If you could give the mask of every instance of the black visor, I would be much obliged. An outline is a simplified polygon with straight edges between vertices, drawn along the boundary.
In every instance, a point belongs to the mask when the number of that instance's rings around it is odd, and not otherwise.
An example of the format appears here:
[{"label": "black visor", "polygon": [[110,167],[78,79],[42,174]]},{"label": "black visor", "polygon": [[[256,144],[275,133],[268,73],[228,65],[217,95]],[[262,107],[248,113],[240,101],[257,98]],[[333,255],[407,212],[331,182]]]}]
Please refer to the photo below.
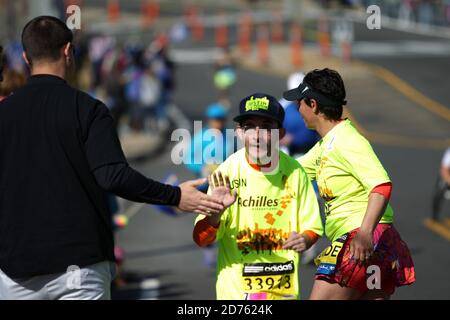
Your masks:
[{"label": "black visor", "polygon": [[324,95],[310,88],[306,83],[302,82],[298,87],[284,92],[283,96],[286,100],[291,101],[301,100],[306,98],[311,99],[315,99],[319,104],[324,105],[331,106],[335,106],[340,107],[338,106],[346,105],[346,101],[336,101],[327,97]]}]

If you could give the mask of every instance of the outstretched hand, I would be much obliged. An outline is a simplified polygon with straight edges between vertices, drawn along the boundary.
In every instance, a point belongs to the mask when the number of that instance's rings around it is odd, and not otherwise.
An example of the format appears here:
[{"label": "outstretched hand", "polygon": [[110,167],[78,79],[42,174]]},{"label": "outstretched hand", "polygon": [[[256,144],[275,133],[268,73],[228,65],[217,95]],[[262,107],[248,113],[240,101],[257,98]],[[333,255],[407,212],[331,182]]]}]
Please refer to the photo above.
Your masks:
[{"label": "outstretched hand", "polygon": [[181,198],[178,207],[181,211],[191,212],[208,216],[224,211],[223,201],[215,197],[206,195],[196,188],[206,182],[206,178],[201,179],[187,181],[183,183],[179,186],[181,190]]},{"label": "outstretched hand", "polygon": [[228,176],[224,176],[220,171],[218,171],[208,176],[208,182],[211,189],[212,193],[211,192],[212,197],[220,201],[224,207],[224,210],[231,206],[236,200],[236,189],[231,193],[231,188],[230,181]]}]

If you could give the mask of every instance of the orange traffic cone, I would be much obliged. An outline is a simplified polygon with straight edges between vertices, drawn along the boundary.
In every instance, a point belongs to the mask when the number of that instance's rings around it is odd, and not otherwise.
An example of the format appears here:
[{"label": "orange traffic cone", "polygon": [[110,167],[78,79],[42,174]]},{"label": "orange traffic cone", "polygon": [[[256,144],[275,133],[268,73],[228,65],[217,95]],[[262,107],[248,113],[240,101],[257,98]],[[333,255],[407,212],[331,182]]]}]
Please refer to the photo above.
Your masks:
[{"label": "orange traffic cone", "polygon": [[185,14],[185,19],[186,23],[190,30],[194,41],[198,42],[203,40],[204,38],[204,22],[202,17],[201,16],[197,7],[193,5],[186,7]]},{"label": "orange traffic cone", "polygon": [[345,63],[349,63],[351,61],[352,51],[352,45],[350,41],[345,40],[341,43],[342,55],[343,60]]},{"label": "orange traffic cone", "polygon": [[239,36],[238,34],[239,48],[240,52],[245,55],[250,53],[251,49],[250,43],[251,43],[252,18],[250,13],[245,13],[247,14],[242,15],[240,19],[239,26]]},{"label": "orange traffic cone", "polygon": [[293,24],[291,28],[291,61],[293,65],[293,66],[298,67],[302,66],[303,62],[303,46],[301,29],[297,24]]},{"label": "orange traffic cone", "polygon": [[192,17],[192,24],[191,28],[194,41],[199,42],[203,40],[205,31],[203,18],[200,13],[196,9]]},{"label": "orange traffic cone", "polygon": [[120,16],[120,8],[119,1],[117,0],[108,0],[107,6],[108,20],[113,23],[117,22],[119,20]]},{"label": "orange traffic cone", "polygon": [[169,45],[170,41],[168,36],[166,32],[163,31],[158,33],[155,38],[155,43],[161,48],[165,48]]},{"label": "orange traffic cone", "polygon": [[187,25],[188,24],[190,27],[190,18],[191,18],[194,7],[192,5],[190,6],[186,6],[184,9],[184,19]]},{"label": "orange traffic cone", "polygon": [[224,48],[228,47],[228,28],[226,24],[226,17],[223,15],[217,25],[215,31],[216,46],[219,47]]},{"label": "orange traffic cone", "polygon": [[281,13],[278,12],[274,14],[274,16],[272,24],[272,41],[276,43],[278,43],[282,42],[284,38],[284,34],[283,27],[282,17]]},{"label": "orange traffic cone", "polygon": [[141,8],[142,16],[142,23],[144,27],[148,27],[152,25],[157,18],[159,17],[160,13],[160,5],[159,0],[144,0],[142,3],[142,10]]},{"label": "orange traffic cone", "polygon": [[329,56],[330,54],[330,40],[328,22],[326,17],[322,16],[319,20],[319,27],[318,38],[320,50],[322,55],[325,56]]},{"label": "orange traffic cone", "polygon": [[269,62],[269,31],[267,26],[260,26],[258,30],[258,52],[259,60],[262,65],[267,65]]}]

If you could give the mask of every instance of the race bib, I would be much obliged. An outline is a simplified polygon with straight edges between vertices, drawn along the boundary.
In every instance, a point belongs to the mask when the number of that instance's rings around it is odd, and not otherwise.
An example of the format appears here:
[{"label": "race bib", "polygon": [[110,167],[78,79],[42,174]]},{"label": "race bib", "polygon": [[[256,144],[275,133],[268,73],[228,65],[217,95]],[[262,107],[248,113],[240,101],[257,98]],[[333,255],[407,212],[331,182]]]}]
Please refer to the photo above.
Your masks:
[{"label": "race bib", "polygon": [[264,263],[244,264],[242,278],[242,285],[245,295],[245,300],[267,300],[290,299],[295,299],[297,295],[294,285],[295,278],[294,275],[295,270],[293,260],[286,263]]},{"label": "race bib", "polygon": [[338,256],[342,249],[347,238],[347,233],[337,239],[333,243],[320,253],[314,261],[318,268],[315,274],[333,275],[335,272]]}]

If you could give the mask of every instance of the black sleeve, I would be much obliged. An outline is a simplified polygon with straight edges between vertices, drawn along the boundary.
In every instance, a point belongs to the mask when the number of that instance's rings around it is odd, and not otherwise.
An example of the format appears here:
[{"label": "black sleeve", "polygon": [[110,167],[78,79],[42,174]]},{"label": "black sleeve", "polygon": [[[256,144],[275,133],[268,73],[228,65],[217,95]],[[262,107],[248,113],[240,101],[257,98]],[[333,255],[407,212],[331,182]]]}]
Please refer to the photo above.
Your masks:
[{"label": "black sleeve", "polygon": [[147,178],[133,169],[129,167],[120,144],[113,122],[113,119],[105,105],[97,100],[96,104],[90,108],[88,112],[84,108],[85,113],[80,112],[80,117],[82,137],[85,151],[89,166],[96,179],[97,183],[104,189],[131,201],[152,203],[157,204],[178,205],[181,197],[181,191],[179,187],[163,184]]},{"label": "black sleeve", "polygon": [[94,106],[91,99],[90,108],[81,107],[80,114],[81,134],[88,162],[92,172],[98,168],[106,165],[120,163],[127,163],[126,159],[124,154],[115,128],[113,123],[113,119],[105,105],[98,100],[94,100]]},{"label": "black sleeve", "polygon": [[120,163],[108,165],[98,168],[94,171],[94,176],[101,187],[105,190],[128,200],[136,202],[143,202],[155,204],[162,204],[175,206],[179,204],[181,195],[181,191],[179,187],[175,187],[158,182],[147,178],[135,170],[129,167],[128,164]]}]

